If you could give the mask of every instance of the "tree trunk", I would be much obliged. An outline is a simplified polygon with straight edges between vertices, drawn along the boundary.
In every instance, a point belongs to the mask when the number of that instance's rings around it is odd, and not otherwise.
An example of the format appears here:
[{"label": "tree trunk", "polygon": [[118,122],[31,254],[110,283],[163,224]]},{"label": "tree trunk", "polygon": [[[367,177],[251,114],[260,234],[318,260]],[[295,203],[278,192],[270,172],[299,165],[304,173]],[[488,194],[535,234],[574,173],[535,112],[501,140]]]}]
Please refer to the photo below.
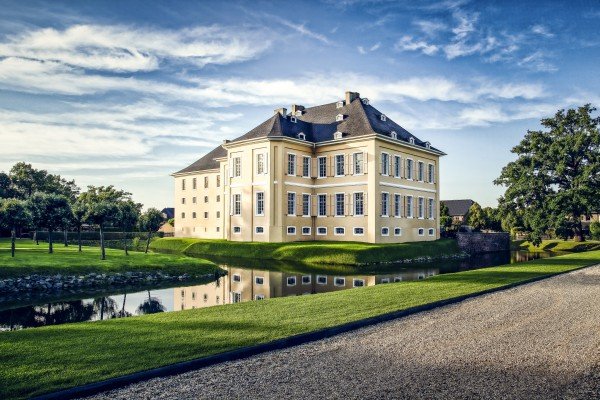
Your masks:
[{"label": "tree trunk", "polygon": [[99,225],[100,233],[100,238],[101,256],[101,260],[105,260],[106,258],[104,243],[104,234],[103,230],[102,225]]},{"label": "tree trunk", "polygon": [[78,229],[78,251],[81,252],[82,252],[81,234],[81,226],[79,226]]},{"label": "tree trunk", "polygon": [[33,238],[33,239],[36,243],[36,245],[39,245],[39,242],[37,232],[37,227],[35,231],[34,229]]},{"label": "tree trunk", "polygon": [[16,227],[12,227],[14,228],[11,231],[11,257],[15,257],[15,250],[16,232]]},{"label": "tree trunk", "polygon": [[578,222],[573,229],[573,235],[574,233],[573,240],[576,242],[581,242],[585,241],[585,239],[583,233],[582,226],[581,222]]},{"label": "tree trunk", "polygon": [[64,246],[67,247],[68,247],[68,232],[66,228],[64,230]]},{"label": "tree trunk", "polygon": [[52,254],[53,252],[53,246],[52,235],[53,231],[52,230],[48,230],[48,237],[49,249],[49,253]]},{"label": "tree trunk", "polygon": [[150,241],[151,239],[152,232],[149,230],[148,234],[147,243],[145,251],[145,253],[148,253]]},{"label": "tree trunk", "polygon": [[124,245],[125,255],[128,256],[128,235],[125,231],[124,233]]}]

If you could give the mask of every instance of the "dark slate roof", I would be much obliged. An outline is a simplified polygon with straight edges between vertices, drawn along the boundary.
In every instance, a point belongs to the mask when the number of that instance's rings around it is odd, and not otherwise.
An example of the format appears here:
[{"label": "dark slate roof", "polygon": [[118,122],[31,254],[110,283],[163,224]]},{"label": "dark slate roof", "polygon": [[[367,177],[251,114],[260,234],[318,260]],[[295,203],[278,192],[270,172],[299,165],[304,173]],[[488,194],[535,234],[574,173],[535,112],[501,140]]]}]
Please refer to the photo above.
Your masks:
[{"label": "dark slate roof", "polygon": [[175,209],[173,208],[165,208],[160,212],[166,216],[166,219],[169,219],[174,218],[175,213]]},{"label": "dark slate roof", "polygon": [[461,200],[441,200],[441,204],[442,203],[448,207],[450,217],[451,216],[465,216],[468,212],[470,208],[474,203],[474,201],[470,199],[463,199]]},{"label": "dark slate roof", "polygon": [[182,173],[198,171],[214,169],[219,168],[220,166],[219,162],[215,161],[216,158],[227,157],[227,151],[220,145],[208,153],[198,160],[187,167],[175,173]]}]

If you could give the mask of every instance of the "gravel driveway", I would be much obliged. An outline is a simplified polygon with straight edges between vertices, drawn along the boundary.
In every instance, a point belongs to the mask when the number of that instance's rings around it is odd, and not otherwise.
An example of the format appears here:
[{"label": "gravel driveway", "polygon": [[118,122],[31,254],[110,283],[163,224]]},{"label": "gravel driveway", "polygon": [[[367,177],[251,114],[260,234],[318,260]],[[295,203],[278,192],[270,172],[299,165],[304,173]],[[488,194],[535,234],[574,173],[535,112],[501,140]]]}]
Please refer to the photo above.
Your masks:
[{"label": "gravel driveway", "polygon": [[600,398],[600,265],[546,280],[355,331],[331,338],[234,362],[229,362],[171,377],[154,379],[98,395],[96,399],[268,398],[273,399],[302,398],[331,398],[358,399],[367,398],[446,399],[451,398],[470,399],[474,398],[529,399]]}]

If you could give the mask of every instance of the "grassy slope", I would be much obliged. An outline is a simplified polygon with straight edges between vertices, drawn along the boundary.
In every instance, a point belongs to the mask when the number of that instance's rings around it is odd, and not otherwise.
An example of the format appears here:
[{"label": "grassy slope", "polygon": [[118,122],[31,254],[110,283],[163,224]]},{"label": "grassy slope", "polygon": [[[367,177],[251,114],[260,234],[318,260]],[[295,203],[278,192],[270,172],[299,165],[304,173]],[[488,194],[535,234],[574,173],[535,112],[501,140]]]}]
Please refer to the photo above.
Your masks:
[{"label": "grassy slope", "polygon": [[189,255],[204,255],[281,260],[287,260],[310,263],[355,265],[357,264],[400,260],[426,256],[435,256],[455,254],[460,252],[455,241],[446,239],[433,242],[421,242],[394,244],[373,244],[354,242],[301,242],[279,243],[243,242],[233,242],[221,240],[182,239],[176,238],[164,238],[152,242],[151,247],[156,250],[163,251],[182,252]]},{"label": "grassy slope", "polygon": [[565,252],[578,252],[594,250],[600,250],[600,241],[595,241],[591,240],[583,242],[575,242],[571,240],[566,241],[562,240],[544,240],[538,248],[528,241],[513,241],[513,248],[519,250],[526,250],[532,252],[548,251]]},{"label": "grassy slope", "polygon": [[265,342],[292,335],[321,329],[377,315],[484,290],[540,276],[557,273],[600,262],[600,251],[567,255],[508,266],[503,266],[436,276],[423,281],[403,282],[307,296],[296,296],[199,309],[114,320],[54,326],[0,334],[0,398],[24,397],[101,380],[112,377]]},{"label": "grassy slope", "polygon": [[77,246],[64,247],[61,243],[55,244],[53,254],[48,254],[47,243],[41,243],[38,247],[32,240],[24,239],[17,241],[16,257],[12,258],[10,254],[10,241],[3,238],[0,242],[0,278],[19,276],[36,273],[41,274],[75,274],[96,272],[101,273],[149,270],[168,272],[178,274],[186,272],[196,276],[212,272],[217,268],[213,263],[202,259],[178,255],[135,252],[131,251],[129,256],[125,256],[124,250],[107,249],[107,257],[105,261],[100,260],[100,249],[96,247],[83,247],[82,253],[78,253]]}]

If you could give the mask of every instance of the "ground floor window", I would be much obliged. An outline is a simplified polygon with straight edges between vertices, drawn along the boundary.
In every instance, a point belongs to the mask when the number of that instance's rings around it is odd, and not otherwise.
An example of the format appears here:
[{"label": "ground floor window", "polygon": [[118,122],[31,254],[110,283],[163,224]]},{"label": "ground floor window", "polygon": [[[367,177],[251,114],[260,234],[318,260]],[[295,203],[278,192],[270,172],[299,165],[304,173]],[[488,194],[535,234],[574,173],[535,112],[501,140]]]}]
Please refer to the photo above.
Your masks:
[{"label": "ground floor window", "polygon": [[256,234],[263,234],[264,232],[264,227],[260,226],[257,226],[255,229]]},{"label": "ground floor window", "polygon": [[241,275],[237,274],[235,274],[232,276],[233,282],[241,282]]},{"label": "ground floor window", "polygon": [[296,277],[294,276],[290,277],[288,277],[287,280],[287,286],[295,286],[296,284]]},{"label": "ground floor window", "polygon": [[361,287],[365,286],[365,281],[362,279],[353,279],[353,287]]},{"label": "ground floor window", "polygon": [[310,284],[311,282],[311,276],[309,275],[305,275],[307,276],[302,276],[302,284]]},{"label": "ground floor window", "polygon": [[256,296],[255,294],[255,300],[264,300],[265,296],[261,294],[257,294]]},{"label": "ground floor window", "polygon": [[290,235],[295,235],[296,233],[296,227],[294,226],[288,226],[287,229],[287,234]]},{"label": "ground floor window", "polygon": [[345,286],[345,278],[343,277],[334,277],[334,285],[337,286]]},{"label": "ground floor window", "polygon": [[345,235],[345,228],[343,227],[335,227],[334,230],[334,234],[339,236],[341,235]]},{"label": "ground floor window", "polygon": [[428,231],[428,235],[430,236],[434,236],[435,233],[435,229],[431,228]]},{"label": "ground floor window", "polygon": [[311,227],[302,227],[302,235],[310,235],[311,233]]},{"label": "ground floor window", "polygon": [[233,229],[233,233],[236,234],[240,234],[241,232],[241,227],[237,226],[234,226]]},{"label": "ground floor window", "polygon": [[401,236],[402,232],[401,228],[397,227],[394,230],[394,235],[397,236]]},{"label": "ground floor window", "polygon": [[317,235],[327,235],[327,227],[318,227],[317,230]]},{"label": "ground floor window", "polygon": [[364,228],[360,227],[355,227],[353,231],[354,235],[364,235]]},{"label": "ground floor window", "polygon": [[424,228],[419,228],[418,231],[418,235],[420,236],[424,236]]},{"label": "ground floor window", "polygon": [[318,284],[322,285],[326,285],[327,283],[327,276],[325,276],[317,275],[316,279],[317,283]]},{"label": "ground floor window", "polygon": [[259,285],[263,285],[264,283],[264,277],[256,276],[255,279],[255,284]]},{"label": "ground floor window", "polygon": [[389,228],[387,227],[382,227],[381,230],[381,235],[384,236],[389,236]]}]

